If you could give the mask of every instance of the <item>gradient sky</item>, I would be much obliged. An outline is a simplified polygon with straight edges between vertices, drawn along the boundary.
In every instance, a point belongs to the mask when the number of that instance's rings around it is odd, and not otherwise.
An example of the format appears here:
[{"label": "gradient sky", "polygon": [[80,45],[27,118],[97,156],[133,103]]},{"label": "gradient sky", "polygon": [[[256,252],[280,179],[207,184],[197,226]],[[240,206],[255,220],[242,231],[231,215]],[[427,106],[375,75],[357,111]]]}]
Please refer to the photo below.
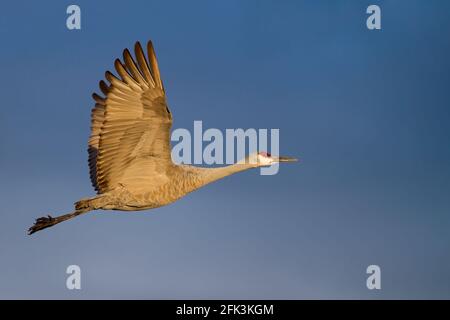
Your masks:
[{"label": "gradient sky", "polygon": [[[450,298],[450,123],[450,1],[259,1],[13,1],[1,3],[0,26],[2,73],[0,80],[0,189],[1,209],[0,238],[0,298],[351,298]],[[176,128],[192,128],[193,120],[202,120],[205,128],[280,128],[280,153],[301,157],[302,163],[283,166],[276,176],[260,176],[257,170],[241,173],[200,190],[165,208],[135,213],[97,211],[28,237],[26,231],[36,217],[49,213],[55,215],[71,211],[74,200],[95,194],[89,180],[86,153],[92,92],[124,48],[150,39],[154,42]],[[382,11],[382,31],[369,31],[365,25],[367,5],[380,4]],[[82,31],[66,30],[66,7],[75,2],[82,9]],[[82,271],[82,291],[68,291],[65,286],[67,265],[78,264]],[[366,268],[373,263],[382,267],[382,290],[366,289]]]}]

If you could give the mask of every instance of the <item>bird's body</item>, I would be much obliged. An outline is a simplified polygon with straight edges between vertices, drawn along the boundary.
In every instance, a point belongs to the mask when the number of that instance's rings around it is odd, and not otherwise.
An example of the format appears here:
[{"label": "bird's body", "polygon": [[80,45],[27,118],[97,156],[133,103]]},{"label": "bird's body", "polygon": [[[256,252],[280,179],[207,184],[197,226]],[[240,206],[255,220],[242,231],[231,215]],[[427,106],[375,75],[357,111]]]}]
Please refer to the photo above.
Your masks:
[{"label": "bird's body", "polygon": [[187,194],[216,180],[240,171],[277,162],[295,160],[287,157],[273,157],[264,152],[251,155],[233,165],[217,168],[206,168],[174,164],[171,159],[170,134],[172,123],[172,115],[167,105],[165,93],[152,43],[147,44],[148,60],[139,42],[135,46],[136,62],[126,48],[123,54],[123,63],[117,59],[114,64],[120,79],[108,71],[104,74],[109,83],[100,80],[100,88],[104,96],[94,93],[95,106],[92,111],[91,124],[91,133],[88,144],[90,176],[92,184],[97,192],[95,197],[82,199],[75,203],[75,212],[53,218],[49,216],[37,219],[35,224],[28,230],[30,234],[89,211],[100,209],[109,210],[134,211],[156,208],[172,203]]},{"label": "bird's body", "polygon": [[109,210],[134,211],[151,209],[163,206],[171,203],[209,183],[226,176],[251,167],[243,164],[239,164],[231,166],[212,169],[196,167],[187,165],[172,165],[165,168],[159,168],[157,177],[148,184],[144,181],[133,184],[120,183],[115,189],[91,198],[82,199],[75,204],[75,209],[83,209],[88,208],[92,210],[100,209]]}]

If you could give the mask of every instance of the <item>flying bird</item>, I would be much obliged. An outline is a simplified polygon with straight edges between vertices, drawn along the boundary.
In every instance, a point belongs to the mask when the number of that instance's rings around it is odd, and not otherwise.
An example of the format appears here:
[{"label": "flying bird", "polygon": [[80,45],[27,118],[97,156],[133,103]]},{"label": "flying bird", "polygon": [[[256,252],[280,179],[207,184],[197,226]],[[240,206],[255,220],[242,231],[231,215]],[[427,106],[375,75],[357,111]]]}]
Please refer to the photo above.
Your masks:
[{"label": "flying bird", "polygon": [[92,110],[91,119],[91,132],[88,144],[90,178],[97,195],[77,201],[73,212],[55,217],[49,216],[38,218],[33,226],[29,228],[28,235],[91,211],[100,209],[107,210],[136,211],[156,208],[167,205],[195,190],[217,180],[238,172],[278,162],[294,162],[295,158],[273,156],[266,152],[258,152],[250,155],[232,165],[213,168],[207,168],[173,163],[171,157],[170,132],[172,124],[172,115],[167,104],[165,92],[152,42],[147,43],[147,58],[139,41],[135,45],[135,60],[128,49],[123,50],[123,61],[116,59],[114,64],[118,77],[108,71],[104,74],[107,82],[103,81],[98,84],[103,95],[94,93],[95,106]]}]

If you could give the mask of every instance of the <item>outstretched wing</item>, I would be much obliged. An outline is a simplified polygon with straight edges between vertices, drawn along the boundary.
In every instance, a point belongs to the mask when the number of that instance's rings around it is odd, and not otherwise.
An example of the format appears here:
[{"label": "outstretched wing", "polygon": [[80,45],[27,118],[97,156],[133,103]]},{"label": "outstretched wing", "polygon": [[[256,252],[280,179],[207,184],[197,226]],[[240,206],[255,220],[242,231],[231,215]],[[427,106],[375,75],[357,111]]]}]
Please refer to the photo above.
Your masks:
[{"label": "outstretched wing", "polygon": [[[115,62],[115,68],[120,78],[107,71],[106,75],[109,85],[103,81],[100,82],[100,88],[103,93],[104,97],[94,93],[93,97],[96,103],[92,111],[91,134],[88,145],[90,174],[91,180],[94,187],[100,194],[113,189],[119,184],[126,174],[140,174],[134,164],[141,162],[145,165],[146,161],[150,158],[163,162],[171,163],[170,148],[170,130],[172,122],[172,118],[166,102],[164,89],[152,43],[148,41],[148,62],[138,41],[135,46],[136,63],[127,48],[123,53],[123,64],[118,58]],[[127,169],[131,167],[135,168],[128,173]]]}]

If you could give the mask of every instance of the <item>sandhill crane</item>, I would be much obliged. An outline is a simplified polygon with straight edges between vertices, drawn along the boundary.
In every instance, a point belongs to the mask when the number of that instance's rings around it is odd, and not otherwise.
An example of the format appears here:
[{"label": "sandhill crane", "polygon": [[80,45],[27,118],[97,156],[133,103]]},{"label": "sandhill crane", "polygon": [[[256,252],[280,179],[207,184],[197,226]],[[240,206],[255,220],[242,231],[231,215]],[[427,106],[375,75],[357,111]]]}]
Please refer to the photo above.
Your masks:
[{"label": "sandhill crane", "polygon": [[89,163],[91,183],[97,192],[95,197],[82,199],[76,202],[74,212],[56,217],[49,216],[38,218],[33,226],[27,231],[30,234],[96,209],[131,211],[151,209],[167,205],[195,190],[212,182],[232,174],[252,168],[271,165],[276,162],[291,162],[297,160],[290,157],[275,157],[266,152],[254,153],[232,165],[215,168],[207,168],[174,164],[171,159],[170,132],[172,121],[172,115],[167,105],[165,93],[152,42],[147,43],[148,61],[139,42],[135,44],[135,61],[127,48],[123,52],[123,62],[116,58],[114,65],[120,79],[107,70],[105,76],[109,84],[102,80],[99,85],[104,97],[94,93],[95,106],[92,110],[91,121],[91,133],[88,143]]}]

